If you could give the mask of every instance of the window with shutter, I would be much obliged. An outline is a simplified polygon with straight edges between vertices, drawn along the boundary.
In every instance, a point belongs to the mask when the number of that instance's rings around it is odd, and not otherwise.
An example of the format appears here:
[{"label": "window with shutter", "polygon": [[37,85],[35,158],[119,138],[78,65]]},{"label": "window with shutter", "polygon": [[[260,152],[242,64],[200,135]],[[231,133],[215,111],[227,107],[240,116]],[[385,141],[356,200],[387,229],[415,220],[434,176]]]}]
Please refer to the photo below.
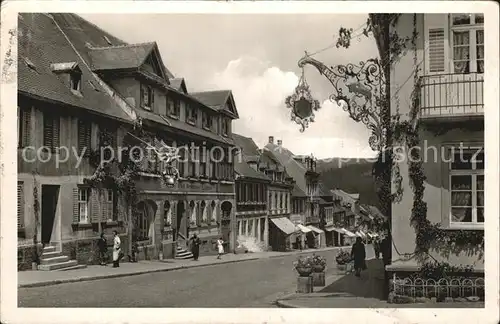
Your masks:
[{"label": "window with shutter", "polygon": [[61,144],[59,143],[60,139],[59,135],[60,127],[60,117],[44,111],[43,116],[44,132],[44,136],[43,145],[48,149],[54,153],[59,146]]},{"label": "window with shutter", "polygon": [[77,188],[73,188],[73,223],[76,224],[80,222],[80,218],[79,193],[79,189]]},{"label": "window with shutter", "polygon": [[22,182],[18,182],[17,185],[17,225],[18,229],[23,229],[24,227],[24,183]]},{"label": "window with shutter", "polygon": [[90,189],[85,187],[84,187],[76,189],[78,193],[77,202],[78,200],[78,218],[76,221],[79,223],[89,223],[89,199]]},{"label": "window with shutter", "polygon": [[90,192],[90,207],[91,211],[90,215],[90,219],[92,223],[97,223],[100,221],[101,215],[100,194],[100,190],[96,189],[91,189]]},{"label": "window with shutter", "polygon": [[90,154],[91,148],[91,122],[83,120],[78,120],[78,148],[79,154],[84,154],[84,156],[88,156]]},{"label": "window with shutter", "polygon": [[20,148],[25,147],[30,145],[31,122],[31,113],[30,109],[23,108],[19,108],[18,113],[19,111],[18,122],[18,145]]},{"label": "window with shutter", "polygon": [[454,73],[460,73],[464,74],[477,72],[482,74],[484,71],[484,14],[451,14],[451,32],[453,36],[451,39],[452,41],[452,57],[453,65],[452,69]]}]

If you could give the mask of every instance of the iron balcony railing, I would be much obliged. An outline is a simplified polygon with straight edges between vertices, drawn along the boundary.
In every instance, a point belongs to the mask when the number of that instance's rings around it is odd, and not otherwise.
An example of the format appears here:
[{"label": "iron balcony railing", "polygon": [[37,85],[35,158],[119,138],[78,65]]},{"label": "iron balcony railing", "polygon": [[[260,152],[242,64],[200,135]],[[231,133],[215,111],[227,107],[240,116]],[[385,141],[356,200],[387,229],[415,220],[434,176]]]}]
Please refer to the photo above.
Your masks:
[{"label": "iron balcony railing", "polygon": [[483,87],[484,81],[482,73],[471,73],[467,74],[448,74],[426,75],[421,77],[421,118],[446,117],[461,116],[480,115],[484,115],[484,96]]}]

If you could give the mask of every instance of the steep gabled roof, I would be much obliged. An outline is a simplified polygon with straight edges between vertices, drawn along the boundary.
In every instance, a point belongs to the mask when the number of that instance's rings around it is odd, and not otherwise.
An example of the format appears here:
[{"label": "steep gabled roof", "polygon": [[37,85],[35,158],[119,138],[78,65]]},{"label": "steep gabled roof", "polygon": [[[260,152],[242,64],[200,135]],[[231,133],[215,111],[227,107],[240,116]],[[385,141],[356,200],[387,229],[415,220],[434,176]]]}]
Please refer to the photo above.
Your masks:
[{"label": "steep gabled roof", "polygon": [[[114,36],[88,21],[75,14],[67,13],[52,13],[53,18],[69,37],[74,45],[87,62],[92,62],[92,56],[96,56],[97,64],[101,64],[100,68],[105,68],[107,63],[110,68],[115,64],[120,66],[126,63],[117,62],[109,62],[105,57],[116,55],[122,58],[129,64],[134,63],[132,57],[139,55],[141,51],[147,52],[148,48],[156,57],[161,68],[165,73],[167,78],[173,78],[173,74],[166,68],[159,53],[159,51],[155,42],[139,44],[130,44]],[[110,53],[97,53],[91,54],[97,49],[102,50],[109,49]],[[133,51],[138,51],[138,54],[134,54]]]},{"label": "steep gabled roof", "polygon": [[188,93],[187,88],[185,83],[184,78],[172,78],[174,79],[170,79],[170,86],[173,88],[186,94]]},{"label": "steep gabled roof", "polygon": [[244,155],[249,156],[259,156],[260,154],[259,149],[255,142],[254,142],[252,138],[245,137],[241,135],[234,133],[233,132],[232,136],[236,146],[238,146],[242,151]]},{"label": "steep gabled roof", "polygon": [[[239,117],[231,90],[215,90],[211,91],[208,91],[191,93],[190,95],[198,100],[204,104],[217,110],[217,111],[224,112],[230,115],[234,118],[239,118]],[[228,109],[227,107],[231,107]]]},{"label": "steep gabled roof", "polygon": [[124,45],[101,47],[89,47],[89,53],[93,70],[110,70],[123,69],[138,68],[144,63],[151,53],[156,44],[152,42],[147,43]]},{"label": "steep gabled roof", "polygon": [[[94,113],[125,121],[132,122],[132,118],[128,115],[106,91],[92,72],[80,54],[63,32],[50,14],[36,13],[20,13],[18,22],[18,92],[25,95],[41,100],[45,100],[85,109]],[[55,73],[52,69],[56,63],[70,63],[72,69],[78,68],[81,73],[80,95],[75,95],[71,90],[67,75],[62,71]]]},{"label": "steep gabled roof", "polygon": [[269,152],[279,163],[285,167],[286,173],[292,177],[295,181],[299,189],[303,192],[307,191],[305,175],[306,173],[306,168],[302,164],[298,162],[293,159],[294,154],[286,148],[275,144],[269,143],[264,147],[264,150]]}]

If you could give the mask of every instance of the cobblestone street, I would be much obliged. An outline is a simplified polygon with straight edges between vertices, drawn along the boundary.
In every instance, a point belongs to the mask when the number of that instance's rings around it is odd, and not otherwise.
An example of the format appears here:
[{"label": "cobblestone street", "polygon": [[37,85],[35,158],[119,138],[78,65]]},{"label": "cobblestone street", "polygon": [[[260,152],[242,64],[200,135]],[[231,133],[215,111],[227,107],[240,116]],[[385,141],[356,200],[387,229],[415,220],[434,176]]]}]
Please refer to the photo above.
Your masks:
[{"label": "cobblestone street", "polygon": [[[297,274],[294,270],[292,264],[297,255],[287,255],[282,257],[270,258],[234,263],[131,276],[127,277],[63,284],[44,287],[22,288],[18,289],[19,307],[203,307],[275,307],[273,302],[281,296],[295,292]],[[327,275],[335,275],[337,271],[333,264],[336,251],[332,250],[316,253],[327,258],[329,265]]]}]

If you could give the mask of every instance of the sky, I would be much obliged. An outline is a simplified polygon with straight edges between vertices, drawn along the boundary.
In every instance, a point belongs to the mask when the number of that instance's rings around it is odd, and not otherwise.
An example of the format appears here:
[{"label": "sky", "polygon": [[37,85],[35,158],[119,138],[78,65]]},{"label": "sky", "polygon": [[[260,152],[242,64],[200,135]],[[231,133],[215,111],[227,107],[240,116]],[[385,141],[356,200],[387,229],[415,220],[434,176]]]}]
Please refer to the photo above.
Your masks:
[{"label": "sky", "polygon": [[[232,90],[240,118],[233,123],[233,132],[252,138],[262,148],[268,141],[269,136],[282,140],[284,146],[296,154],[312,154],[318,158],[341,157],[366,157],[375,155],[368,145],[369,130],[362,124],[351,120],[348,114],[328,99],[333,89],[329,81],[310,65],[304,68],[305,79],[310,86],[313,97],[320,102],[322,108],[315,113],[315,121],[301,134],[299,125],[290,120],[290,111],[285,104],[285,98],[294,92],[302,72],[296,64],[306,51],[313,53],[335,43],[340,26],[356,29],[366,22],[367,15],[355,14],[238,14],[81,14],[81,16],[128,43],[157,41],[164,64],[175,76],[185,78],[188,92],[228,89]],[[354,63],[378,56],[374,39],[361,36],[352,40],[350,49],[331,48],[317,54],[313,57],[329,66],[339,64]]]}]

